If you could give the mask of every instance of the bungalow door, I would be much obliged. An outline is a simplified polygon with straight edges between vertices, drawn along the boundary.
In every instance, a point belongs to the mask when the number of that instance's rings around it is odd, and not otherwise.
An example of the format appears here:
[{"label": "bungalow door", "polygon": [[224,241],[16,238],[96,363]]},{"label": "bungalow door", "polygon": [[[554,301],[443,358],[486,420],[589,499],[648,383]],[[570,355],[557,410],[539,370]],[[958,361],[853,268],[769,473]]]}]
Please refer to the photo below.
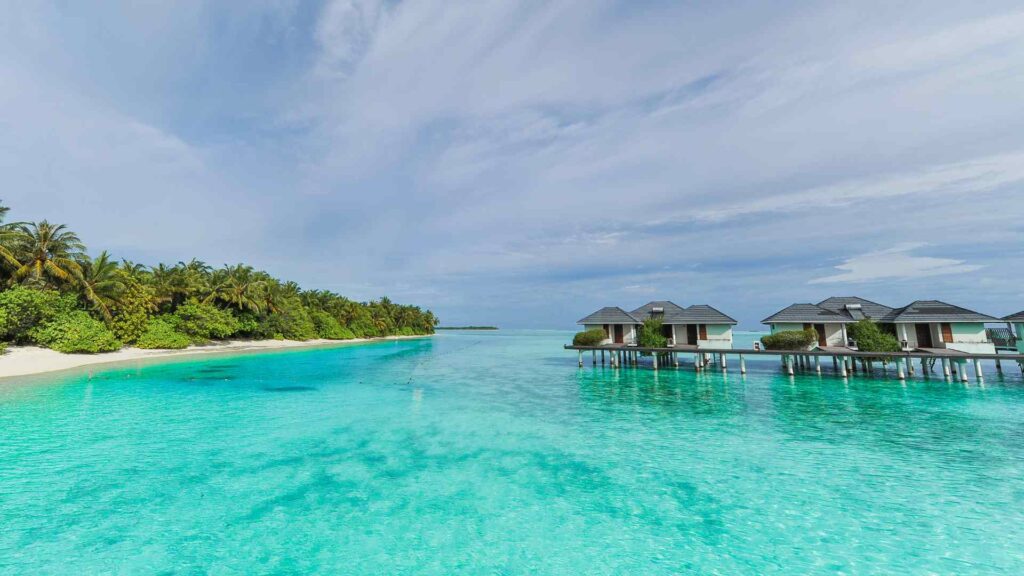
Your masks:
[{"label": "bungalow door", "polygon": [[827,342],[825,326],[824,324],[814,324],[814,329],[817,333],[818,337],[818,345],[823,347],[827,346]]},{"label": "bungalow door", "polygon": [[620,344],[624,342],[624,334],[623,325],[617,323],[614,327],[614,343]]},{"label": "bungalow door", "polygon": [[915,324],[915,328],[917,341],[917,346],[920,348],[929,348],[933,347],[930,326],[929,324],[922,324]]},{"label": "bungalow door", "polygon": [[941,326],[942,341],[945,343],[949,343],[953,342],[953,336],[951,327],[951,323],[942,323]]},{"label": "bungalow door", "polygon": [[688,324],[686,327],[687,340],[687,344],[692,345],[696,345],[698,338],[698,329],[697,325],[693,324]]}]

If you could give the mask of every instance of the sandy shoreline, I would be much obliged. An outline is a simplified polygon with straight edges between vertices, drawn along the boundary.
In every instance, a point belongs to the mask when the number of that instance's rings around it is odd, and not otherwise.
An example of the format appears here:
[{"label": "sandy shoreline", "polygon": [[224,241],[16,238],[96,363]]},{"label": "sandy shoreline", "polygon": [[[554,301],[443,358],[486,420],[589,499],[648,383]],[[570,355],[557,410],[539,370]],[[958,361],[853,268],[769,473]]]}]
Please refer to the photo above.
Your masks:
[{"label": "sandy shoreline", "polygon": [[127,348],[114,352],[94,354],[65,354],[44,348],[32,346],[9,346],[7,353],[0,357],[0,378],[34,375],[96,365],[104,365],[130,361],[207,355],[212,354],[236,353],[303,348],[342,346],[361,343],[414,338],[423,338],[429,336],[391,336],[383,338],[340,340],[317,339],[306,341],[272,340],[235,340],[200,346],[192,346],[179,350],[148,350],[136,348]]}]

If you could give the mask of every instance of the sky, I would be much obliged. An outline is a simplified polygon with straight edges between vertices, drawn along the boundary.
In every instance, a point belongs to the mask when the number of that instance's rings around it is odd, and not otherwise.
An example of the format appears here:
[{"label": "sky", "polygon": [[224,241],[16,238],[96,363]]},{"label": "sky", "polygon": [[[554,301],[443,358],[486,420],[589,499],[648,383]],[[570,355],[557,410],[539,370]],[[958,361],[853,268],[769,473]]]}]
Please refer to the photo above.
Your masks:
[{"label": "sky", "polygon": [[854,294],[896,307],[917,299],[940,299],[998,316],[1024,309],[1024,30],[1024,6],[1011,1],[699,2],[574,0],[202,1],[92,3],[0,0],[0,198],[12,219],[68,223],[91,249],[150,264],[199,258],[213,264],[245,262],[307,287],[331,290],[362,301],[382,296],[431,308],[445,325],[494,324],[505,327],[572,328],[578,319],[607,304],[631,309],[651,300],[714,305],[750,329],[782,306]]}]

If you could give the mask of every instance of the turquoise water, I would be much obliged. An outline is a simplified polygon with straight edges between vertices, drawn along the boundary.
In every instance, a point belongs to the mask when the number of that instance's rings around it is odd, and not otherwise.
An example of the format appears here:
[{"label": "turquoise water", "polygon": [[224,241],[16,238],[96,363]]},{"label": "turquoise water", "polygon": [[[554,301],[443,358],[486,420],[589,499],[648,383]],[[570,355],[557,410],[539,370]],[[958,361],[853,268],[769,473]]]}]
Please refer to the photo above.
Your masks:
[{"label": "turquoise water", "polygon": [[0,382],[0,574],[567,574],[1024,573],[1024,387],[1017,371],[1001,379],[991,372],[983,386],[919,379],[904,384],[881,377],[843,380],[831,375],[783,377],[775,361],[750,361],[748,375],[576,367],[576,354],[560,350],[569,332],[445,333],[426,340],[193,360]]}]

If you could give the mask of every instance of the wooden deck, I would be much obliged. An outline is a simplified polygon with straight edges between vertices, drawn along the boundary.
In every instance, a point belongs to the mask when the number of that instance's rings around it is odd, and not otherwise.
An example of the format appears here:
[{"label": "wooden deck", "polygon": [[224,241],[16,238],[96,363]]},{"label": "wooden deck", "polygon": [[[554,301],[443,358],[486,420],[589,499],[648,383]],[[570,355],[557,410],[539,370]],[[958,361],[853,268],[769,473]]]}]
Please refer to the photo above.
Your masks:
[{"label": "wooden deck", "polygon": [[1002,373],[1002,360],[1016,362],[1024,374],[1024,354],[1010,353],[977,354],[941,348],[921,348],[896,352],[867,352],[844,347],[820,347],[810,350],[716,349],[687,345],[658,348],[621,344],[581,346],[569,344],[563,348],[578,351],[580,368],[584,365],[583,353],[591,350],[593,364],[597,366],[600,353],[600,363],[604,366],[607,357],[608,364],[615,368],[641,365],[641,356],[649,356],[654,370],[664,367],[680,367],[680,357],[692,356],[692,360],[689,364],[699,371],[716,365],[723,371],[727,371],[729,357],[737,357],[741,374],[746,372],[746,356],[769,356],[779,358],[785,371],[791,376],[800,371],[813,371],[822,374],[822,357],[831,358],[834,372],[844,378],[857,372],[872,373],[877,362],[886,371],[890,364],[895,367],[897,378],[903,380],[915,374],[914,360],[919,359],[921,373],[928,374],[937,369],[947,378],[953,377],[966,382],[968,367],[972,365],[977,379],[983,381],[982,360],[994,360],[997,372]]}]

